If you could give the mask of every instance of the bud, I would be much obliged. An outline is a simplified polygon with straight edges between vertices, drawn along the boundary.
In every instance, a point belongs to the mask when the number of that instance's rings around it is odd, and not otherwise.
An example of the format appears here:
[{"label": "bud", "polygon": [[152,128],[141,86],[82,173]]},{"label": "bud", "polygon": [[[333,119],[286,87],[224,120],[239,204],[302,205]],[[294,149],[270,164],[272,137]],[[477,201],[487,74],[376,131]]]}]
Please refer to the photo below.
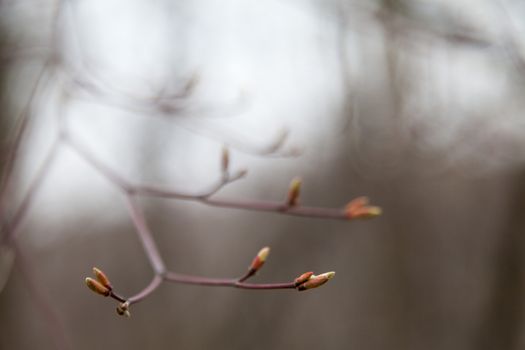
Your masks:
[{"label": "bud", "polygon": [[335,272],[331,271],[333,272],[329,272],[318,275],[312,275],[307,281],[302,284],[301,284],[296,288],[300,291],[302,291],[319,287],[327,282],[335,276]]},{"label": "bud", "polygon": [[221,168],[223,173],[224,173],[228,172],[230,160],[230,157],[228,148],[225,145],[222,150],[221,161]]},{"label": "bud", "polygon": [[129,311],[129,302],[125,302],[120,304],[119,304],[116,309],[117,314],[130,318],[131,316],[130,312]]},{"label": "bud", "polygon": [[297,287],[310,279],[313,274],[313,272],[307,272],[305,273],[304,273],[295,279],[294,282],[295,287]]},{"label": "bud", "polygon": [[98,281],[88,277],[85,280],[86,285],[94,292],[101,295],[106,296],[106,297],[110,295],[110,291],[107,287],[103,285]]},{"label": "bud", "polygon": [[360,209],[359,211],[355,212],[353,217],[356,218],[360,218],[364,219],[373,218],[378,216],[382,214],[382,210],[380,207],[374,206],[370,206]]},{"label": "bud", "polygon": [[253,260],[250,266],[250,270],[254,272],[258,271],[264,264],[268,256],[270,251],[270,247],[263,247],[258,253]]},{"label": "bud", "polygon": [[299,204],[299,198],[302,181],[300,178],[296,177],[291,181],[288,192],[287,197],[287,205],[291,207],[296,206]]},{"label": "bud", "polygon": [[369,201],[367,197],[359,197],[349,202],[346,206],[344,210],[345,214],[348,219],[365,218],[370,218],[375,217],[381,215],[382,211],[380,207],[374,206],[368,206]]},{"label": "bud", "polygon": [[361,196],[354,199],[349,202],[346,207],[349,211],[353,211],[368,205],[369,203],[369,198],[365,196]]},{"label": "bud", "polygon": [[112,287],[110,282],[108,278],[105,274],[104,272],[103,272],[99,269],[95,267],[93,267],[93,272],[97,280],[104,286],[110,290],[112,290]]}]

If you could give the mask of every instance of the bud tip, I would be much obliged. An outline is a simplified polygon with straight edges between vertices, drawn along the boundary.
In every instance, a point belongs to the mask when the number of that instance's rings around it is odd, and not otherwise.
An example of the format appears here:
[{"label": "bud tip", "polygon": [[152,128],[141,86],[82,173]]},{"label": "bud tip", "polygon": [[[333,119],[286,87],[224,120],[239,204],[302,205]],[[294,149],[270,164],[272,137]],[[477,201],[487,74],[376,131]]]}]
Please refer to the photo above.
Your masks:
[{"label": "bud tip", "polygon": [[318,276],[325,276],[328,280],[332,279],[335,275],[336,274],[335,271],[329,271],[331,272],[327,272],[320,275]]},{"label": "bud tip", "polygon": [[377,206],[372,206],[368,205],[369,201],[367,197],[358,197],[349,202],[345,207],[345,212],[344,210],[345,216],[349,219],[363,219],[376,217],[382,214],[382,209]]},{"label": "bud tip", "polygon": [[265,262],[270,252],[270,247],[265,247],[261,249],[257,255],[259,259],[261,262]]}]

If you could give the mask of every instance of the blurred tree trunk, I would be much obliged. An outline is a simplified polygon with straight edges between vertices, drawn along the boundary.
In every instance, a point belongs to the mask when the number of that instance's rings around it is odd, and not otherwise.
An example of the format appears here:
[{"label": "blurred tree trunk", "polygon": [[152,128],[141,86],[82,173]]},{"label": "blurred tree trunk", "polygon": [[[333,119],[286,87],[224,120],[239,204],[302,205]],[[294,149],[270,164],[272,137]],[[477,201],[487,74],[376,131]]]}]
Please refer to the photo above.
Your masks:
[{"label": "blurred tree trunk", "polygon": [[521,334],[523,323],[524,300],[525,288],[524,284],[525,228],[525,169],[522,169],[513,179],[514,191],[509,198],[509,208],[508,215],[504,223],[494,258],[493,271],[488,271],[487,276],[491,279],[492,289],[484,319],[480,320],[479,336],[472,349],[523,349],[523,338]]}]

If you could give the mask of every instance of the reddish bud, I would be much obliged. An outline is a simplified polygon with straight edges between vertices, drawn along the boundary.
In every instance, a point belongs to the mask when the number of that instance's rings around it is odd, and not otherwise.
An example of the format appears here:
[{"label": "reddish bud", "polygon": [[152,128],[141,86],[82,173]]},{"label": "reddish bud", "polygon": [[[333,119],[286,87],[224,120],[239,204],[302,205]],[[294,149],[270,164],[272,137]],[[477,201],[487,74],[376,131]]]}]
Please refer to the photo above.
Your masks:
[{"label": "reddish bud", "polygon": [[299,204],[299,200],[300,192],[302,181],[301,179],[296,177],[291,182],[288,190],[287,199],[287,205],[291,207],[296,206]]},{"label": "reddish bud", "polygon": [[270,251],[270,247],[263,247],[258,253],[253,260],[250,266],[250,270],[254,272],[258,271],[264,264],[268,256]]},{"label": "reddish bud", "polygon": [[98,282],[99,282],[104,286],[110,290],[112,290],[112,287],[110,282],[108,278],[103,271],[95,267],[93,267],[93,272]]},{"label": "reddish bud", "polygon": [[294,280],[294,283],[296,287],[302,284],[310,279],[313,274],[313,272],[306,272],[301,275]]},{"label": "reddish bud", "polygon": [[110,290],[98,281],[88,277],[85,280],[86,285],[94,292],[101,295],[106,296],[106,297],[110,295]]},{"label": "reddish bud", "polygon": [[347,205],[347,209],[350,210],[356,210],[365,206],[369,204],[369,198],[364,196],[360,196],[362,197],[358,197],[350,201]]},{"label": "reddish bud", "polygon": [[381,215],[382,211],[380,207],[374,206],[368,206],[369,201],[367,197],[359,197],[349,202],[346,206],[344,210],[345,214],[348,219],[366,218],[370,218],[375,217]]},{"label": "reddish bud", "polygon": [[302,291],[319,287],[327,282],[335,276],[335,272],[328,272],[320,275],[313,275],[305,282],[299,285],[297,288],[300,291]]}]

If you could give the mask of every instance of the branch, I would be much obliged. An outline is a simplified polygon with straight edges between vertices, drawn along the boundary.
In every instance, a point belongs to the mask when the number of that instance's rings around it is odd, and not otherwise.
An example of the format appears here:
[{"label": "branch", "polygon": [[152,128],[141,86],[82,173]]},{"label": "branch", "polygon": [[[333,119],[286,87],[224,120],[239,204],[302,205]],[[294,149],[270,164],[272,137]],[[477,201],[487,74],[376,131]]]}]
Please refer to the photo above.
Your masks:
[{"label": "branch", "polygon": [[157,274],[153,278],[146,288],[145,288],[139,293],[129,298],[127,301],[130,305],[139,302],[144,299],[153,292],[159,287],[163,280],[162,276]]},{"label": "branch", "polygon": [[40,188],[42,183],[45,179],[50,170],[51,167],[58,154],[59,146],[59,142],[55,141],[48,152],[45,159],[40,166],[23,199],[20,205],[13,216],[13,218],[3,225],[2,229],[4,236],[2,239],[2,244],[6,244],[8,245],[12,243],[16,236],[21,222],[28,210],[36,193]]},{"label": "branch", "polygon": [[145,220],[144,215],[140,207],[136,203],[132,195],[126,195],[126,202],[128,207],[129,213],[137,232],[152,267],[157,275],[165,274],[166,268],[155,242]]},{"label": "branch", "polygon": [[97,268],[92,268],[96,279],[89,277],[85,279],[86,285],[94,292],[105,297],[109,297],[119,302],[116,309],[118,314],[123,316],[130,317],[130,306],[144,300],[158,288],[164,282],[171,282],[185,284],[218,287],[227,287],[254,290],[270,290],[295,289],[299,291],[303,291],[316,288],[323,285],[335,276],[335,272],[328,272],[316,276],[311,272],[307,272],[302,274],[290,282],[280,283],[246,283],[245,280],[254,275],[261,268],[269,253],[269,248],[265,247],[257,254],[249,268],[247,274],[240,278],[227,279],[219,278],[211,278],[177,273],[169,271],[163,272],[156,272],[148,285],[138,293],[128,298],[122,296],[114,291],[109,279],[102,271]]},{"label": "branch", "polygon": [[[62,1],[57,1],[53,23],[51,53],[43,67],[18,120],[13,145],[7,156],[3,177],[0,181],[0,217],[6,221],[2,228],[2,244],[15,245],[17,232],[37,192],[46,178],[61,146],[68,146],[88,164],[115,186],[124,194],[129,215],[153,272],[152,280],[138,293],[129,297],[125,297],[116,292],[105,274],[94,268],[95,279],[86,277],[86,285],[95,292],[118,302],[117,311],[119,315],[130,316],[129,307],[147,298],[165,282],[255,290],[284,289],[309,290],[323,285],[334,276],[334,271],[316,275],[311,272],[303,273],[292,281],[281,283],[248,283],[248,279],[254,276],[264,264],[269,253],[269,248],[265,247],[257,254],[246,272],[238,278],[213,278],[181,274],[167,269],[145,217],[144,212],[137,201],[139,195],[199,202],[210,206],[268,212],[298,216],[345,220],[377,216],[381,213],[378,207],[369,206],[365,197],[352,200],[345,208],[326,208],[302,206],[299,201],[301,185],[300,179],[294,179],[283,199],[274,201],[219,199],[214,197],[222,188],[246,176],[246,170],[241,170],[231,173],[229,167],[229,150],[223,149],[221,161],[221,173],[219,179],[206,190],[192,193],[141,184],[134,184],[98,158],[66,129],[66,116],[61,110],[58,114],[59,131],[54,143],[29,186],[26,194],[12,217],[7,220],[5,206],[9,184],[12,179],[21,144],[34,107],[36,98],[40,96],[44,77],[51,78],[57,73],[49,68],[60,65],[64,73],[71,75],[71,87],[88,92],[104,101],[108,91],[117,97],[130,97],[124,102],[140,106],[150,108],[162,114],[178,112],[178,103],[186,98],[191,92],[194,82],[190,80],[179,93],[169,94],[162,91],[153,99],[142,99],[114,89],[96,84],[99,79],[85,80],[67,66],[67,62],[59,60],[60,54],[59,39],[60,32],[59,19],[63,17]],[[267,156],[292,156],[298,153],[295,149],[285,149],[288,134],[285,130],[267,145],[256,146],[239,135],[230,135],[208,124],[183,125],[183,121],[178,121],[180,127],[210,139],[227,138],[230,145],[244,152]],[[36,294],[51,324],[56,323],[50,305]],[[38,284],[29,285],[33,293],[38,294]],[[62,89],[69,99],[70,91],[63,85]],[[83,67],[90,73],[88,64],[82,60]]]},{"label": "branch", "polygon": [[3,165],[4,169],[0,182],[0,217],[5,216],[5,210],[4,206],[7,199],[7,194],[9,186],[15,166],[15,162],[19,153],[23,138],[27,129],[31,115],[31,109],[46,75],[49,63],[45,63],[39,73],[30,93],[28,100],[22,109],[16,121],[17,122],[12,144],[8,151],[5,162]]},{"label": "branch", "polygon": [[170,272],[168,272],[165,277],[167,281],[186,284],[190,284],[208,286],[218,286],[231,287],[245,289],[263,290],[274,289],[291,289],[295,288],[294,282],[282,283],[278,283],[258,284],[241,282],[237,279],[228,279],[210,278],[187,275]]},{"label": "branch", "polygon": [[209,190],[196,193],[191,193],[147,185],[132,185],[108,166],[99,160],[86,148],[70,137],[66,137],[65,141],[79,156],[96,169],[111,182],[124,191],[136,195],[201,202],[206,205],[212,206],[256,211],[271,212],[287,215],[296,216],[319,218],[342,220],[346,221],[358,218],[370,217],[379,215],[381,212],[378,207],[367,207],[368,211],[362,215],[351,215],[346,208],[334,208],[312,207],[297,205],[291,205],[285,201],[242,200],[230,199],[217,199],[209,197],[215,194],[224,187],[232,182],[244,177],[246,173],[242,170],[233,176],[227,175],[223,175],[221,180]]}]

